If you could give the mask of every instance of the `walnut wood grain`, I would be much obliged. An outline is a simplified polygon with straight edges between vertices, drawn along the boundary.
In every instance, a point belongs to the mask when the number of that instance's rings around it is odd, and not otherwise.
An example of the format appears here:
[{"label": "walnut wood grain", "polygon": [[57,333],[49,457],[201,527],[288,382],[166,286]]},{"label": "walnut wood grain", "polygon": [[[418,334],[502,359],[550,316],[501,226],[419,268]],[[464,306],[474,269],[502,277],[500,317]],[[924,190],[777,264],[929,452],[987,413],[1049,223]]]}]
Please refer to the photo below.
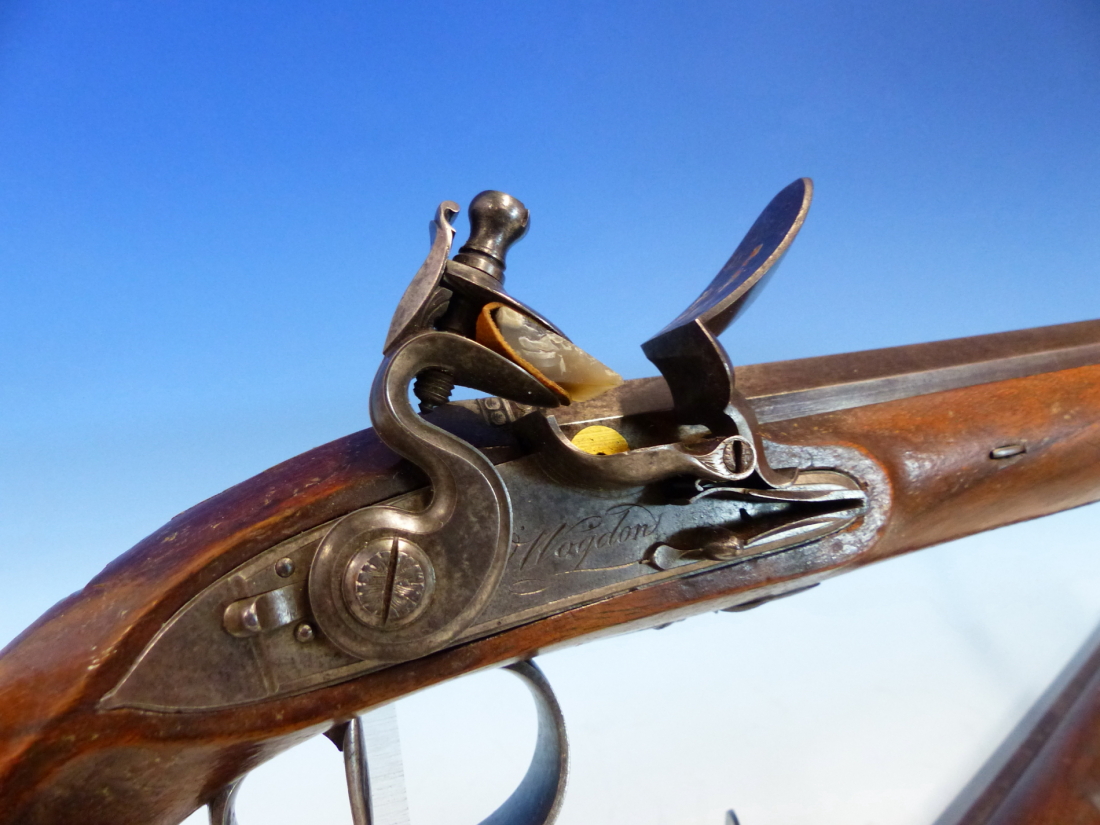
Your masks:
[{"label": "walnut wood grain", "polygon": [[934,825],[1093,825],[1100,822],[1100,630],[1099,626],[1064,670]]},{"label": "walnut wood grain", "polygon": [[[185,512],[110,565],[82,591],[61,602],[12,643],[0,657],[0,824],[49,825],[76,820],[86,824],[178,823],[224,784],[277,752],[367,708],[467,672],[534,656],[539,652],[752,599],[800,578],[800,571],[777,556],[684,579],[667,581],[341,684],[232,710],[179,713],[96,709],[97,702],[122,676],[162,623],[197,592],[262,549],[354,509],[422,484],[415,470],[402,463],[367,431],[329,444],[284,463]],[[802,445],[806,456],[825,455],[836,446],[857,450],[882,467],[892,506],[876,540],[850,566],[865,564],[986,529],[1055,512],[1100,499],[1100,366],[1090,366],[769,424],[763,434],[772,441]],[[500,433],[461,419],[467,438],[506,459],[513,448]],[[1009,443],[1026,444],[1026,454],[1003,460],[990,459],[990,449]]]}]

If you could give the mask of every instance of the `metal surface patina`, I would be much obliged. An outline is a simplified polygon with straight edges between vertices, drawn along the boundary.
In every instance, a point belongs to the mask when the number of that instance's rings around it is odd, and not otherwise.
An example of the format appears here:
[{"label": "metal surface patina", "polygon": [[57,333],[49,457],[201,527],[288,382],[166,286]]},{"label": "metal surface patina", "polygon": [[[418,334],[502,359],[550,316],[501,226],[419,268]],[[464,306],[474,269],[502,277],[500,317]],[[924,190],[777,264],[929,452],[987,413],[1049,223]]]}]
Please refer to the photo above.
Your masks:
[{"label": "metal surface patina", "polygon": [[[487,344],[478,328],[495,307],[506,307],[553,342],[562,332],[503,290],[506,253],[529,227],[527,208],[503,192],[484,192],[471,204],[471,238],[452,259],[454,202],[441,203],[432,222],[431,250],[394,313],[370,396],[370,415],[377,438],[416,469],[409,482],[368,505],[275,544],[204,587],[166,622],[99,707],[175,712],[239,708],[343,682],[607,599],[725,570],[728,596],[706,609],[743,609],[812,586],[864,552],[882,531],[895,496],[885,468],[867,451],[848,446],[782,444],[762,434],[761,425],[1090,364],[1100,361],[1100,325],[1096,322],[735,370],[717,336],[748,306],[780,262],[806,217],[813,186],[801,178],[775,196],[709,287],[642,349],[664,377],[628,382],[589,400],[575,401],[529,364]],[[499,825],[551,823],[560,805],[566,776],[566,743],[560,710],[545,679],[531,663],[511,665],[534,693],[540,722],[535,760],[517,791],[487,822]],[[372,822],[368,763],[360,721],[351,721],[329,735],[344,752],[355,823]],[[1006,437],[982,448],[984,459],[1005,466],[1027,454],[1028,444]],[[233,823],[234,782],[210,806],[214,823]],[[454,385],[477,389],[490,397],[447,403]],[[469,432],[491,433],[492,447],[474,446]],[[772,583],[737,590],[737,581]],[[189,679],[179,680],[180,661],[187,661]]]}]

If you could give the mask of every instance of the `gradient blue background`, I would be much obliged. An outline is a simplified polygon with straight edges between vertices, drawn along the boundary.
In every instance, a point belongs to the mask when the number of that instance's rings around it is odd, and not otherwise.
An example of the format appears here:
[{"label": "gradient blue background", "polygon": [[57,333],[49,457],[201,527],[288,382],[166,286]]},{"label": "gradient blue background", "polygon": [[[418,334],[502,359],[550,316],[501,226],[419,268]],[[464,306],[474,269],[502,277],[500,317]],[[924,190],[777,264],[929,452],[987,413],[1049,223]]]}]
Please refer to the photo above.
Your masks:
[{"label": "gradient blue background", "polygon": [[[628,378],[652,373],[637,345],[678,313],[713,276],[768,198],[797,176],[812,176],[818,191],[805,228],[767,292],[723,339],[741,364],[1094,318],[1100,305],[1100,7],[1094,1],[665,3],[29,2],[0,4],[0,544],[7,588],[0,604],[0,638],[7,639],[174,513],[287,457],[367,425],[366,397],[390,314],[427,248],[426,224],[438,202],[503,188],[531,207],[532,231],[511,256],[508,288]],[[732,805],[746,824],[930,822],[1091,628],[1100,612],[1099,516],[1090,509],[959,543],[846,578],[754,614],[714,617],[545,657],[574,733],[575,778],[562,822],[713,823]],[[500,676],[477,677],[401,705],[414,817],[474,822],[507,793],[529,748],[522,691]],[[342,821],[344,800],[327,801],[314,786],[333,754],[319,749],[244,786],[244,822]],[[444,749],[434,738],[445,727],[459,743]]]}]

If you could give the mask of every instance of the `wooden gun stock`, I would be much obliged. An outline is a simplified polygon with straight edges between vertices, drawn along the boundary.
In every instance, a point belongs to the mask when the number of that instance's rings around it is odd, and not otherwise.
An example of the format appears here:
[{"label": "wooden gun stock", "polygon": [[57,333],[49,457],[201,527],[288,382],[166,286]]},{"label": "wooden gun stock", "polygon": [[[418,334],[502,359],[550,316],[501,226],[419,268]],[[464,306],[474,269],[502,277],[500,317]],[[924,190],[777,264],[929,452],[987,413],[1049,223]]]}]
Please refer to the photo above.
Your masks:
[{"label": "wooden gun stock", "polygon": [[1060,825],[1067,822],[1082,825],[1100,822],[1100,764],[1096,744],[1100,735],[1100,630],[1095,631],[1073,660],[935,825]]},{"label": "wooden gun stock", "polygon": [[[1100,500],[1100,321],[1073,325],[867,353],[738,369],[739,384],[758,414],[770,456],[798,456],[802,466],[827,466],[839,452],[863,466],[872,504],[863,518],[839,533],[784,552],[752,557],[597,599],[359,676],[227,708],[158,710],[106,702],[167,623],[201,593],[268,548],[358,510],[424,487],[423,474],[383,445],[369,429],[289,460],[186,511],[112,563],[83,590],[60,602],[0,655],[0,824],[47,825],[74,820],[86,823],[178,823],[230,782],[279,752],[367,709],[464,673],[527,659],[543,651],[703,612],[749,604],[817,582],[839,572],[984,530]],[[1081,754],[1073,769],[1100,781],[1091,755],[1096,676],[1089,675],[1088,699],[1075,700],[1039,760],[1012,782],[1037,810],[1071,810],[1060,775],[1066,754]],[[469,401],[441,407],[432,420],[477,447],[499,467],[520,459],[527,449],[515,426],[492,426]],[[588,407],[592,421],[662,420],[671,402],[661,379],[645,378]],[[959,820],[967,823],[1099,821],[1093,819],[1034,816]],[[962,375],[967,365],[1011,363],[1015,377],[987,368],[977,380]],[[927,377],[916,395],[897,391],[900,379],[918,372]],[[584,423],[586,407],[571,407],[569,421]],[[189,679],[189,662],[179,661],[177,679]]]}]

